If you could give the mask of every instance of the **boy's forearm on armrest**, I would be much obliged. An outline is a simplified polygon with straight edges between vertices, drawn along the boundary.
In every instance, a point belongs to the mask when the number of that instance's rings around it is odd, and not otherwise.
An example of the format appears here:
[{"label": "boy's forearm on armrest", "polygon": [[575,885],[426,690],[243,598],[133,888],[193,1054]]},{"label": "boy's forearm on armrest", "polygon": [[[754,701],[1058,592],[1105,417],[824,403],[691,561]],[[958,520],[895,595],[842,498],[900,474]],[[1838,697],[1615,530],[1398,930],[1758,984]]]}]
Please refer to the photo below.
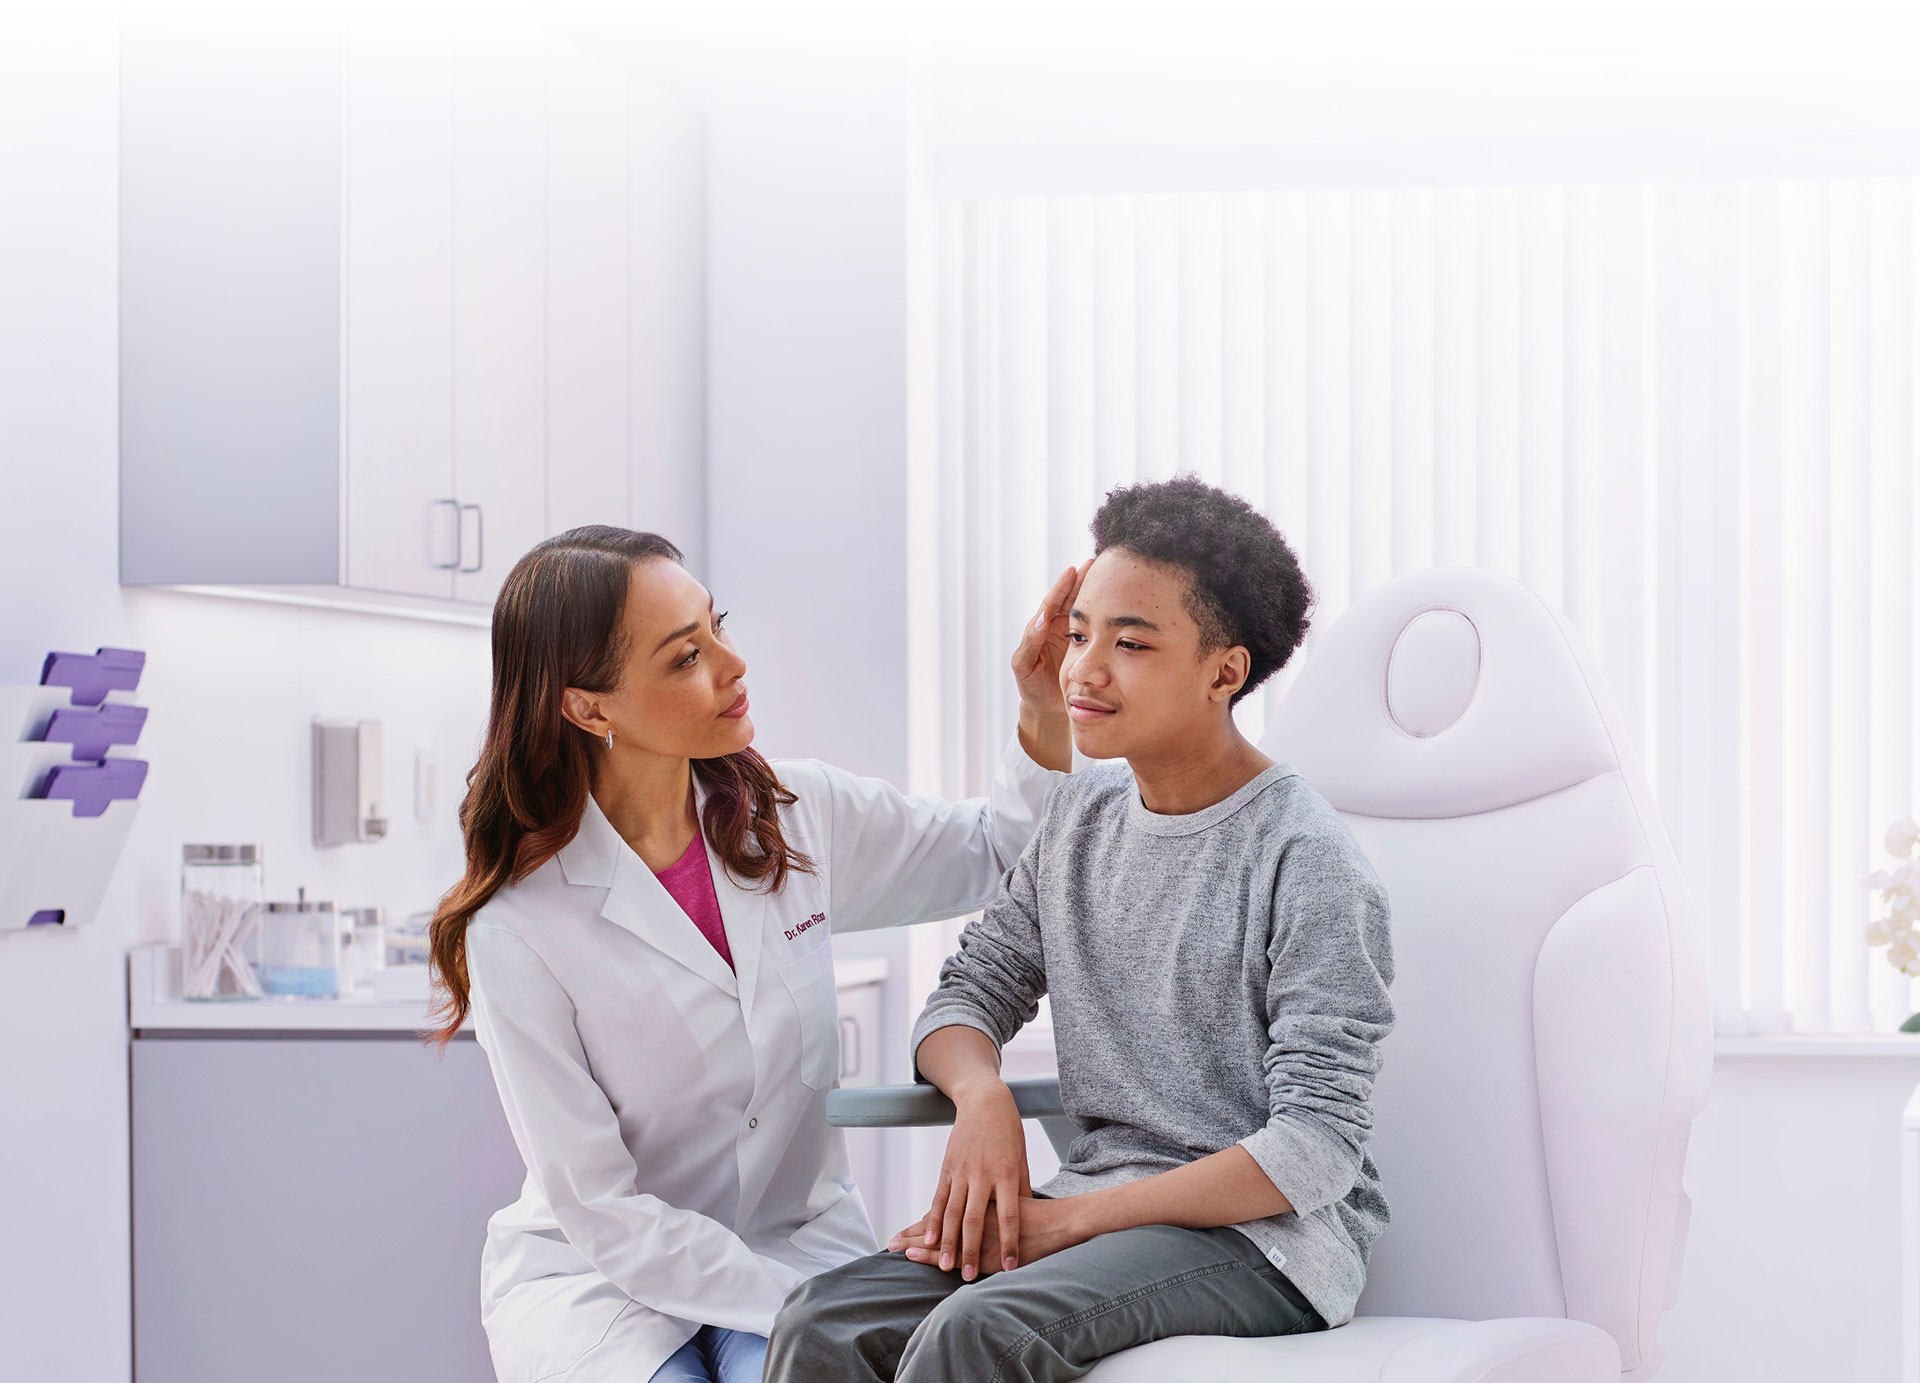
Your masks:
[{"label": "boy's forearm on armrest", "polygon": [[1005,1088],[1000,1076],[1000,1054],[993,1041],[977,1029],[961,1023],[935,1029],[922,1040],[915,1054],[915,1061],[921,1074],[958,1105],[977,1096],[981,1092]]},{"label": "boy's forearm on armrest", "polygon": [[1236,1145],[1181,1167],[1116,1187],[1067,1198],[1077,1214],[1085,1238],[1153,1223],[1201,1230],[1289,1213],[1293,1206],[1244,1147]]}]

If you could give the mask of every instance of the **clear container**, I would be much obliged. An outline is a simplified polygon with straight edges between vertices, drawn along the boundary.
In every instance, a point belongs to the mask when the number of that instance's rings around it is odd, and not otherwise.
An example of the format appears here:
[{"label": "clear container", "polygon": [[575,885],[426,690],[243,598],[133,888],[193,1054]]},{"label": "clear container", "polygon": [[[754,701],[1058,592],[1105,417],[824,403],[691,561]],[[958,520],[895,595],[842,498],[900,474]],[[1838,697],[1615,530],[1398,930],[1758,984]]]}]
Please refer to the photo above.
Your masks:
[{"label": "clear container", "polygon": [[343,910],[341,914],[343,951],[342,990],[372,986],[376,972],[385,966],[385,939],[384,910],[379,907],[360,907]]},{"label": "clear container", "polygon": [[256,971],[258,929],[264,876],[258,844],[185,844],[182,848],[181,935],[181,997],[196,1001],[259,999],[263,993]]},{"label": "clear container", "polygon": [[341,959],[341,919],[336,903],[305,900],[303,889],[297,901],[264,903],[260,923],[260,984],[267,994],[283,997],[326,998],[338,996]]}]

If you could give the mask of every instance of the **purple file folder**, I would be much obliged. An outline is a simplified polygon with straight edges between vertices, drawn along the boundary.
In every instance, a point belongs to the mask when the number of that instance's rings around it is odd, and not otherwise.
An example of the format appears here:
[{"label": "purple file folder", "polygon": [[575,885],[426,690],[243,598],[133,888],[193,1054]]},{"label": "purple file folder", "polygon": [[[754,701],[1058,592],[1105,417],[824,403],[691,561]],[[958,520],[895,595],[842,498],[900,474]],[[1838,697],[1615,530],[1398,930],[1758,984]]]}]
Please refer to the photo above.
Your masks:
[{"label": "purple file folder", "polygon": [[111,801],[136,799],[147,775],[148,765],[144,760],[112,759],[96,764],[73,764],[56,766],[49,774],[41,797],[72,801],[74,817],[97,817],[103,814]]},{"label": "purple file folder", "polygon": [[43,666],[42,685],[71,688],[71,702],[79,707],[100,705],[109,691],[131,691],[137,688],[147,655],[140,651],[101,647],[94,655],[88,655],[56,651],[48,655]]},{"label": "purple file folder", "polygon": [[78,761],[99,761],[105,759],[110,746],[136,744],[148,714],[147,707],[115,704],[104,704],[97,707],[68,707],[54,712],[44,737],[46,741],[71,744],[73,758]]}]

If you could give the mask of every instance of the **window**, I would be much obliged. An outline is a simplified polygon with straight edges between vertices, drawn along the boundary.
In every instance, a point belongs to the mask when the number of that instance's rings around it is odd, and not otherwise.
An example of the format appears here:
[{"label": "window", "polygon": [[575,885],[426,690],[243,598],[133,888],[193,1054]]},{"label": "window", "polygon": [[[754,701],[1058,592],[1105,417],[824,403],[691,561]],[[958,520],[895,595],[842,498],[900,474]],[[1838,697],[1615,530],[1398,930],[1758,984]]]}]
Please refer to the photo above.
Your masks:
[{"label": "window", "polygon": [[[1467,562],[1514,574],[1564,610],[1585,637],[1659,801],[1709,939],[1721,1031],[1888,1029],[1912,1011],[1911,985],[1864,944],[1883,828],[1914,809],[1915,605],[1916,182],[1905,178],[1049,195],[943,193],[932,200],[924,367],[929,432],[915,463],[916,744],[943,791],[979,792],[1012,725],[1004,662],[1016,630],[1056,572],[1086,553],[1090,513],[1112,485],[1190,470],[1262,505],[1297,546],[1330,624],[1354,594],[1411,568]],[[1251,736],[1291,680],[1286,673],[1242,707]]]}]

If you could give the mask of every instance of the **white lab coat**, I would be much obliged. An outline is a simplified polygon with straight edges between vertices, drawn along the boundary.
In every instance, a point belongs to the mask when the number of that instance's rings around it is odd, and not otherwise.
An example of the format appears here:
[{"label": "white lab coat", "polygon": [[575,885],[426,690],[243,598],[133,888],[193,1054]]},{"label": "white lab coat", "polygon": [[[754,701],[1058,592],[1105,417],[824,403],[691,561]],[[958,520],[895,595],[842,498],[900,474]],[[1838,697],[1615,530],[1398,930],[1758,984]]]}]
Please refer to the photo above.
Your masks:
[{"label": "white lab coat", "polygon": [[885,784],[808,760],[777,763],[778,777],[799,799],[781,814],[787,840],[815,861],[816,874],[792,874],[776,896],[737,885],[707,848],[736,976],[590,798],[576,839],[522,882],[499,892],[475,917],[467,936],[473,1020],[528,1173],[520,1199],[490,1220],[482,1266],[482,1313],[500,1383],[642,1383],[703,1324],[767,1334],[787,1293],[803,1279],[877,1248],[838,1130],[827,1126],[823,1105],[839,1069],[831,934],[949,917],[984,906],[1034,831],[1057,775],[1035,765],[1014,741],[1004,755],[988,798],[953,803],[910,797]]}]

